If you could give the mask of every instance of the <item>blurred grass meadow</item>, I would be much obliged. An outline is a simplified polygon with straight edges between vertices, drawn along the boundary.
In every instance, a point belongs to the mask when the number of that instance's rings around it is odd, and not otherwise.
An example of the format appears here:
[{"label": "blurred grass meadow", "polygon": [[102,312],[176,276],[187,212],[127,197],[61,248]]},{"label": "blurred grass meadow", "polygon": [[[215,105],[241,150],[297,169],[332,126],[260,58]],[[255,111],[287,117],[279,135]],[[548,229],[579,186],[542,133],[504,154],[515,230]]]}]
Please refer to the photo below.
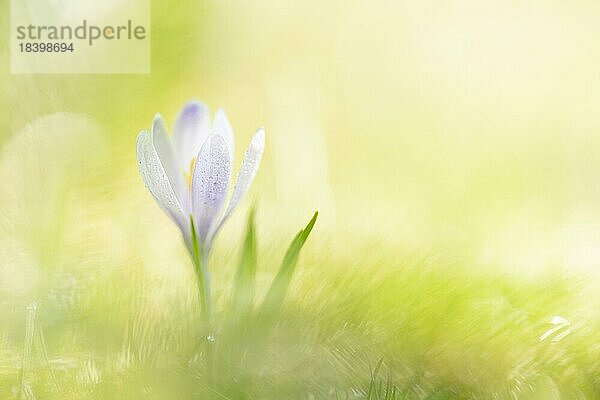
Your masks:
[{"label": "blurred grass meadow", "polygon": [[[600,112],[600,3],[593,1],[473,1],[187,1],[152,1],[152,73],[143,75],[10,75],[8,37],[2,39],[0,87],[0,399],[600,399]],[[256,206],[257,268],[256,303],[266,292],[294,235],[318,209],[320,217],[302,253],[280,314],[272,330],[259,339],[224,323],[215,338],[218,353],[214,385],[207,387],[198,342],[201,317],[193,268],[177,228],[153,201],[138,174],[134,142],[139,131],[150,127],[154,113],[161,112],[171,129],[180,106],[193,97],[227,110],[237,141],[235,170],[256,127],[266,127],[266,151],[252,191],[218,237],[211,265],[215,318],[225,322],[250,207]],[[0,24],[8,36],[10,2],[1,0]]]}]

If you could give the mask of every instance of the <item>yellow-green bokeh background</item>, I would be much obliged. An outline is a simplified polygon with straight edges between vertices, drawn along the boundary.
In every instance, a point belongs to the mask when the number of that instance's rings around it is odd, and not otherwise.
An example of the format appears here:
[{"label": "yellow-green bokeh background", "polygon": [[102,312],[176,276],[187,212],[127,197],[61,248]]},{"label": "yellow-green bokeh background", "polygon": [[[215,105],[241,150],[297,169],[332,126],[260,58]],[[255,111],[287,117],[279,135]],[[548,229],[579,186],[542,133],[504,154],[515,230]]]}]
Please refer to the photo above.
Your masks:
[{"label": "yellow-green bokeh background", "polygon": [[[265,157],[251,193],[218,240],[213,265],[217,298],[226,298],[248,205],[257,203],[261,267],[259,282],[268,283],[289,239],[317,208],[322,214],[300,264],[290,299],[318,315],[327,306],[308,306],[317,292],[320,299],[342,298],[347,287],[334,279],[344,274],[368,280],[380,276],[385,285],[372,308],[380,311],[382,337],[392,336],[395,315],[387,313],[407,284],[415,295],[436,299],[421,317],[420,330],[440,317],[435,305],[444,303],[454,284],[467,299],[471,292],[480,302],[513,302],[495,283],[519,291],[519,308],[543,322],[560,313],[584,334],[576,340],[582,353],[598,354],[599,295],[600,233],[600,4],[594,1],[419,1],[162,1],[152,3],[152,72],[147,75],[9,75],[8,14],[0,16],[4,33],[0,101],[0,144],[3,156],[18,159],[36,143],[7,150],[9,142],[32,121],[55,112],[79,113],[94,123],[89,142],[78,124],[64,129],[79,132],[77,149],[41,151],[42,163],[8,173],[0,191],[47,181],[45,165],[77,160],[56,172],[64,178],[65,196],[47,202],[48,191],[26,195],[23,204],[2,204],[5,230],[1,233],[2,307],[12,312],[16,339],[25,305],[60,272],[93,287],[94,278],[108,282],[140,281],[160,296],[144,297],[154,308],[168,314],[169,301],[184,289],[193,293],[190,268],[177,229],[152,200],[139,178],[135,158],[135,137],[141,129],[148,128],[156,111],[162,113],[170,127],[183,104],[193,97],[226,109],[235,130],[238,162],[254,130],[264,125],[268,136]],[[452,324],[437,327],[437,345],[447,350],[440,365],[427,366],[436,374],[461,375],[464,370],[447,366],[481,347],[462,348],[461,324],[483,316],[465,312]],[[512,346],[511,335],[521,338],[522,332],[482,333],[482,341],[500,354]],[[581,390],[581,396],[598,395],[598,363],[583,358],[582,369],[597,388]],[[498,384],[493,377],[465,379],[468,385]],[[405,266],[410,284],[387,278]],[[549,327],[537,326],[530,331],[533,342]],[[494,355],[472,364],[494,366]],[[432,275],[436,283],[432,287],[419,271]],[[505,311],[487,303],[484,313]],[[539,305],[539,292],[554,300]],[[404,354],[383,346],[382,353]],[[509,339],[493,345],[496,335]],[[60,134],[59,126],[47,135]]]}]

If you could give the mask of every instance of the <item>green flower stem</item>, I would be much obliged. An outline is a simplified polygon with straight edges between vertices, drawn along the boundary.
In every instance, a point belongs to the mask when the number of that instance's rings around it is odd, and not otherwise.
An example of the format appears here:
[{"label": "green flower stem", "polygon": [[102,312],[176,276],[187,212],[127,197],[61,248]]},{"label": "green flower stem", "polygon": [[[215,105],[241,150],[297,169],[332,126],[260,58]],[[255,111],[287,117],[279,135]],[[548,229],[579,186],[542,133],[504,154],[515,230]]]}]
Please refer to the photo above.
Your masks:
[{"label": "green flower stem", "polygon": [[206,350],[206,371],[207,385],[210,390],[215,384],[214,356],[214,348],[213,344],[214,340],[211,323],[211,314],[212,316],[211,302],[210,279],[208,267],[208,255],[205,251],[201,253],[198,244],[193,218],[190,217],[192,234],[192,257],[195,269],[198,285],[200,303],[204,321],[203,322],[202,340],[205,344]]},{"label": "green flower stem", "polygon": [[203,255],[198,257],[194,260],[198,284],[199,296],[201,308],[204,320],[204,325],[207,335],[206,337],[210,336],[211,332],[211,302],[210,279],[208,271],[208,259]]}]

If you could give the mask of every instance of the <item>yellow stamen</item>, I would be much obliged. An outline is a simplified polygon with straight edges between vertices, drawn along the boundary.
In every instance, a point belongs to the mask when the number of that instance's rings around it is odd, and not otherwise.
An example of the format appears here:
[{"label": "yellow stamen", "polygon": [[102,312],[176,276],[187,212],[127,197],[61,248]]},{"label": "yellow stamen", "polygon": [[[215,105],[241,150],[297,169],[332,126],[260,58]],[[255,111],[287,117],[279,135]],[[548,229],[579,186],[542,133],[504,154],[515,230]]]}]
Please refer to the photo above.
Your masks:
[{"label": "yellow stamen", "polygon": [[191,160],[190,164],[189,169],[188,171],[183,173],[187,183],[188,187],[188,189],[191,188],[191,184],[193,172],[194,164],[195,166],[196,157],[195,157]]}]

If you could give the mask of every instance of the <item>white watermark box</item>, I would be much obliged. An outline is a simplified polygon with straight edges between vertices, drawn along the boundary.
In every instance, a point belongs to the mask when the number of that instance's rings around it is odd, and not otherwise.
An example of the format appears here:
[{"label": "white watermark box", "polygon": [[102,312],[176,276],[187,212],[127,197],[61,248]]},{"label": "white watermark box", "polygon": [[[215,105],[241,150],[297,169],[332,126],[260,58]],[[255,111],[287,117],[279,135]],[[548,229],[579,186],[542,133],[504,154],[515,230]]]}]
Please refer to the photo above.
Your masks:
[{"label": "white watermark box", "polygon": [[150,0],[11,0],[11,73],[55,73],[66,74],[89,73],[150,73]]}]

